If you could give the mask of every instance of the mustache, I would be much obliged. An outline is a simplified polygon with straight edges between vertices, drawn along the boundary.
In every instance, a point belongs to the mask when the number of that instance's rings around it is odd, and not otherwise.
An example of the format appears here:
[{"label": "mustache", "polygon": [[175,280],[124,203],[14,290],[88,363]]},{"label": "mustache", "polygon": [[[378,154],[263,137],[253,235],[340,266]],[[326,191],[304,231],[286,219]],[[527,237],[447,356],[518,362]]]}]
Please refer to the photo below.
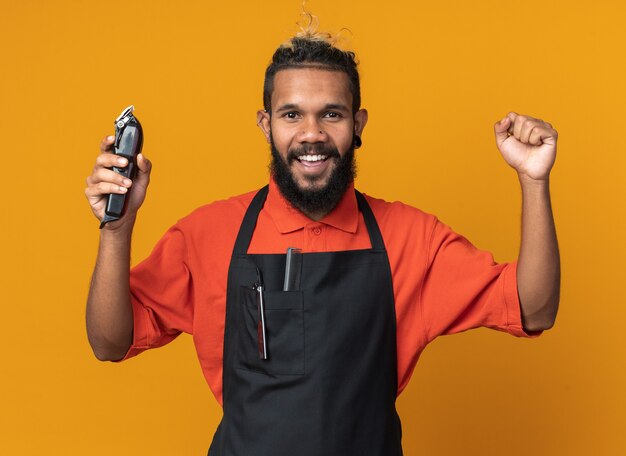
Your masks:
[{"label": "mustache", "polygon": [[337,148],[335,146],[324,144],[304,144],[300,147],[296,147],[288,151],[287,158],[288,164],[295,160],[304,155],[324,155],[330,158],[335,158],[339,159],[340,155]]}]

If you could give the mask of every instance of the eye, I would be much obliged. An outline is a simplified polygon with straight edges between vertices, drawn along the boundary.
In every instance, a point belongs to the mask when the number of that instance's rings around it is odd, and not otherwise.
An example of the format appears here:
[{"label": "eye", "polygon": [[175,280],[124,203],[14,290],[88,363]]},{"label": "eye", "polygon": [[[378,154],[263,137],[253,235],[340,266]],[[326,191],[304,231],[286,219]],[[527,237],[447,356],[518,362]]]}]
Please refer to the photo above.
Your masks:
[{"label": "eye", "polygon": [[298,112],[293,111],[287,112],[282,116],[287,119],[294,120],[298,118],[299,116]]},{"label": "eye", "polygon": [[343,117],[339,112],[332,111],[328,111],[324,116],[325,118],[332,119],[339,119]]}]

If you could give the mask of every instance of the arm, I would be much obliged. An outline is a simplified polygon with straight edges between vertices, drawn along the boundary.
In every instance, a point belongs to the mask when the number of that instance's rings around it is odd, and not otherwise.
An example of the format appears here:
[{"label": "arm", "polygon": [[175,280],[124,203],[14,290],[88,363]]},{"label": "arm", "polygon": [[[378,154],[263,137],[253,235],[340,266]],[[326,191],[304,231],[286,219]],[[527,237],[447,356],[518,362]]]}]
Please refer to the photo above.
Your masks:
[{"label": "arm", "polygon": [[560,285],[560,260],[556,234],[550,200],[549,185],[549,174],[555,160],[558,134],[549,123],[531,117],[510,113],[494,126],[497,145],[508,164],[517,170],[522,190],[522,231],[520,251],[518,262],[517,278],[523,326],[528,331],[534,331],[548,329],[553,326],[558,309]]},{"label": "arm", "polygon": [[108,223],[100,230],[100,245],[87,301],[86,318],[88,339],[96,357],[101,360],[117,360],[123,358],[132,342],[133,332],[133,318],[130,297],[129,281],[130,267],[130,250],[131,236],[138,209],[144,200],[151,167],[149,162],[141,153],[137,159],[138,173],[133,183],[107,168],[125,164],[115,162],[119,158],[110,152],[114,137],[106,137],[101,144],[101,153],[98,157],[93,172],[87,179],[86,195],[94,214],[99,220],[103,219],[107,193],[124,194],[133,184],[133,190],[130,194],[125,215],[118,221]]},{"label": "arm", "polygon": [[131,229],[118,232],[105,231],[101,233],[98,253],[87,301],[86,316],[87,331],[89,342],[96,357],[101,360],[118,360],[124,357],[132,342],[133,330],[133,319],[129,289]]}]

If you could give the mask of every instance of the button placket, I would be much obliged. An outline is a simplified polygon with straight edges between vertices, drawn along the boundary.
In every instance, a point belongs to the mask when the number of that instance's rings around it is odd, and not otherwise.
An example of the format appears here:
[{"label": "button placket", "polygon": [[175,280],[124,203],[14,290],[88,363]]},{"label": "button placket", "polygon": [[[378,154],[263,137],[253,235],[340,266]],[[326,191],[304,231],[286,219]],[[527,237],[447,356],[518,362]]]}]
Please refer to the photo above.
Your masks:
[{"label": "button placket", "polygon": [[305,230],[307,234],[307,240],[308,248],[312,251],[317,252],[322,251],[325,247],[325,235],[324,228],[321,224],[317,223],[311,223],[306,226]]}]

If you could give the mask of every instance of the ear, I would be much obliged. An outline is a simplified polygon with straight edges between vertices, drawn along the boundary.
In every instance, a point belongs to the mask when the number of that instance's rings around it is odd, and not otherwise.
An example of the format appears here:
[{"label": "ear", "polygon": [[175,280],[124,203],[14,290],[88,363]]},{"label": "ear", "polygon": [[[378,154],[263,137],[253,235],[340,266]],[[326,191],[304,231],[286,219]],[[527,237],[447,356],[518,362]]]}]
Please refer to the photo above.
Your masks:
[{"label": "ear", "polygon": [[262,131],[265,137],[268,144],[270,143],[270,134],[271,130],[270,123],[270,113],[264,110],[258,110],[257,113],[257,124]]},{"label": "ear", "polygon": [[368,113],[366,109],[361,109],[354,115],[355,121],[354,125],[355,135],[361,136],[366,124],[368,120]]}]

